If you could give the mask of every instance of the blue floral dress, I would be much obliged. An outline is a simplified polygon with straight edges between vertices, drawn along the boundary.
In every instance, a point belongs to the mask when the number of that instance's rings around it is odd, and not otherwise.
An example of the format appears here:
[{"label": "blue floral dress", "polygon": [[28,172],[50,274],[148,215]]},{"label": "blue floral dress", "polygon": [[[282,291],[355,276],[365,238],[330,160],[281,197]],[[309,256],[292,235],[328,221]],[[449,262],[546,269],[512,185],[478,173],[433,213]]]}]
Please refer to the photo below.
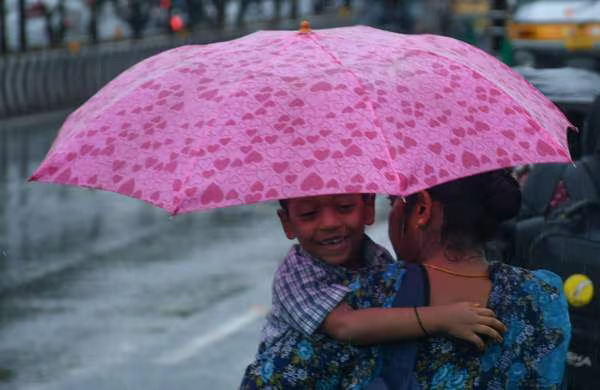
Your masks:
[{"label": "blue floral dress", "polygon": [[[256,360],[247,368],[240,389],[362,389],[378,375],[381,363],[381,350],[379,346],[361,347],[337,341],[318,331],[309,337],[290,328],[277,342],[269,344],[261,343]],[[348,272],[346,279],[340,282],[353,290],[345,296],[345,302],[356,309],[374,307],[390,307],[400,286],[404,270],[402,261],[381,266],[376,270],[370,269],[366,272]]]},{"label": "blue floral dress", "polygon": [[556,274],[545,270],[531,271],[499,263],[493,263],[490,267],[490,277],[492,284],[488,305],[508,328],[502,344],[492,343],[482,352],[465,342],[441,337],[433,337],[423,341],[418,354],[416,368],[417,378],[423,389],[455,389],[462,388],[499,389],[559,389],[563,379],[567,350],[570,340],[571,330],[566,300],[563,292],[562,281]]}]

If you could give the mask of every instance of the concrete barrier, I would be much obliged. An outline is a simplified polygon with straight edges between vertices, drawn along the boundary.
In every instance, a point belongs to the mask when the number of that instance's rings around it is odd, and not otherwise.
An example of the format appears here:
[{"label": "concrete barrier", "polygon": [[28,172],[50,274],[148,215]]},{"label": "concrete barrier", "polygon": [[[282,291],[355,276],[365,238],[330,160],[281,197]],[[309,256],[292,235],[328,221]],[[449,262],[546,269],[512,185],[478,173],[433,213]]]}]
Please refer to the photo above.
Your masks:
[{"label": "concrete barrier", "polygon": [[[12,117],[60,109],[71,108],[83,102],[120,73],[141,60],[165,50],[185,44],[202,44],[233,39],[258,30],[273,28],[268,22],[258,22],[241,29],[221,30],[202,30],[187,38],[181,38],[175,35],[156,36],[137,41],[108,42],[93,46],[83,46],[76,52],[70,52],[67,48],[25,53],[16,53],[0,57],[0,120]],[[354,19],[352,15],[343,16],[333,9],[332,12],[311,16],[310,21],[314,28],[336,27],[351,24]],[[299,24],[299,20],[286,19],[280,22],[277,28],[286,29],[295,29]]]},{"label": "concrete barrier", "polygon": [[65,49],[11,55],[0,57],[0,119],[69,107],[79,104],[92,95],[110,80],[132,65],[149,56],[164,50],[186,43],[183,39],[158,39],[153,42],[123,42],[103,45],[99,47],[84,48],[77,53],[71,53]]},{"label": "concrete barrier", "polygon": [[120,73],[143,59],[168,49],[186,44],[199,44],[231,39],[246,34],[246,30],[234,31],[205,31],[193,37],[186,39],[168,36],[160,36],[140,41],[126,41],[106,43],[96,46],[83,47],[76,52],[71,52],[65,48],[38,52],[18,53],[0,57],[0,120],[12,117],[72,107],[82,103]]}]

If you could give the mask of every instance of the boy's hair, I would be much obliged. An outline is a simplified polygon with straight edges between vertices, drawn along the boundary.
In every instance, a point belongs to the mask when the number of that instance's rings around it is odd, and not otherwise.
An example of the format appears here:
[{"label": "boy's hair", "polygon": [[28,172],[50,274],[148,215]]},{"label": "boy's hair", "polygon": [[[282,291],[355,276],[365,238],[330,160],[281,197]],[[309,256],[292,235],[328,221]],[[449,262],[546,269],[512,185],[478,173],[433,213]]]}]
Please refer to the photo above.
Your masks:
[{"label": "boy's hair", "polygon": [[[287,213],[288,213],[288,207],[290,198],[285,198],[287,199],[279,199],[278,201],[281,208],[282,209]],[[371,196],[375,197],[376,194],[368,193],[362,193],[363,200],[366,200]]]}]

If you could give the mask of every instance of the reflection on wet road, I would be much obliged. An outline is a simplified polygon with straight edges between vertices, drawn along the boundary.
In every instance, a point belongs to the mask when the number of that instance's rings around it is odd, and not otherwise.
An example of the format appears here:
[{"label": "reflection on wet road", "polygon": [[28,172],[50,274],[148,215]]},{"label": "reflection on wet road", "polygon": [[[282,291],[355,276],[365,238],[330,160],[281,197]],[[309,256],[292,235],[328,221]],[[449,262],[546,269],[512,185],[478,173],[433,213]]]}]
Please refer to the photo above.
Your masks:
[{"label": "reflection on wet road", "polygon": [[[270,282],[277,263],[281,260],[290,244],[281,231],[273,203],[171,217],[141,202],[108,193],[25,182],[26,178],[43,157],[62,118],[39,125],[0,132],[0,161],[10,161],[2,165],[0,187],[1,252],[0,315],[0,389],[40,390],[87,389],[228,389],[236,387],[246,366],[256,351],[262,320],[270,302]],[[371,229],[375,240],[383,241],[387,233],[383,222]],[[383,215],[387,209],[384,205],[380,210]]]},{"label": "reflection on wet road", "polygon": [[25,181],[46,154],[65,115],[42,116],[38,121],[12,126],[3,124],[0,133],[0,159],[3,163],[0,170],[0,247],[2,251],[0,257],[0,290],[14,286],[78,262],[91,254],[111,248],[115,248],[149,233],[165,215],[164,211],[153,209],[131,199],[114,201],[118,196],[110,193],[90,191],[85,189],[46,185],[29,184]]}]

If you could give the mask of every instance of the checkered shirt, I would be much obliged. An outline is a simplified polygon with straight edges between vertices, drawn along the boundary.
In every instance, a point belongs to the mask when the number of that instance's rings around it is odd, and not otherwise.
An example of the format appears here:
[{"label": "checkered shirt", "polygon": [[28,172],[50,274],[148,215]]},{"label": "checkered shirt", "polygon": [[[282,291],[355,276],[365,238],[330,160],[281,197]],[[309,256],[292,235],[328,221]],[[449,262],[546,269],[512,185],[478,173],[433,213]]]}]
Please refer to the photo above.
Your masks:
[{"label": "checkered shirt", "polygon": [[326,317],[344,298],[352,289],[342,284],[344,280],[351,280],[359,273],[363,274],[371,269],[373,273],[384,265],[395,262],[393,258],[386,249],[372,241],[366,234],[363,246],[363,257],[366,264],[358,270],[352,271],[340,266],[332,266],[306,252],[299,244],[293,245],[282,263],[278,268],[274,278],[272,290],[272,307],[267,317],[267,321],[262,334],[262,342],[269,344],[277,339],[291,328],[307,336],[312,335],[319,327]]}]

